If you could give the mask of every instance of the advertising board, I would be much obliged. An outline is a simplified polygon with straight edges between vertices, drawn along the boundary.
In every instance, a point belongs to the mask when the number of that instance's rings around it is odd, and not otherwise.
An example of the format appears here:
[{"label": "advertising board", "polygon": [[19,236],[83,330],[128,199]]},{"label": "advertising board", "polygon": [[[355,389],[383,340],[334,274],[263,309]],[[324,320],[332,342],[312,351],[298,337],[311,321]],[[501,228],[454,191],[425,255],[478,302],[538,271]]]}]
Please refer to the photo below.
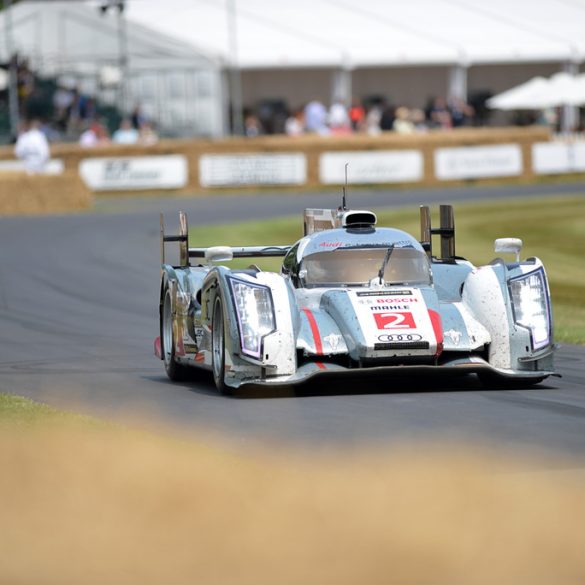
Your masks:
[{"label": "advertising board", "polygon": [[345,180],[345,165],[348,164],[348,184],[367,184],[405,182],[416,182],[422,180],[424,167],[422,151],[416,150],[381,150],[367,152],[353,151],[331,152],[325,152],[320,155],[319,162],[319,176],[321,184],[343,184]]},{"label": "advertising board", "polygon": [[437,148],[434,153],[435,177],[440,180],[453,180],[498,177],[517,176],[521,175],[523,171],[523,164],[521,147],[517,144],[502,144],[496,145]]},{"label": "advertising board", "polygon": [[199,179],[201,187],[228,187],[262,185],[303,185],[307,179],[307,165],[306,156],[301,153],[289,153],[259,154],[255,154],[204,155],[199,158]]},{"label": "advertising board", "polygon": [[80,176],[89,188],[94,191],[141,190],[149,189],[178,189],[186,186],[188,178],[188,167],[186,158],[182,155],[160,155],[162,156],[90,158],[84,159],[80,162],[79,168]]}]

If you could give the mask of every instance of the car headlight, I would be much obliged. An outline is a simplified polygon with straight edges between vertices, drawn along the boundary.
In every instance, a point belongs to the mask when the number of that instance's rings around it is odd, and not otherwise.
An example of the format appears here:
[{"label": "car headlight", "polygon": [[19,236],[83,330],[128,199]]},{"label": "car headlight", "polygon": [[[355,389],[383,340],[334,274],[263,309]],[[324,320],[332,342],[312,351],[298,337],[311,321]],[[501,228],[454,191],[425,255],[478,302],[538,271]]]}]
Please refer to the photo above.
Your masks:
[{"label": "car headlight", "polygon": [[548,287],[544,270],[541,268],[533,272],[509,280],[509,288],[513,307],[514,319],[517,324],[530,330],[533,350],[538,350],[551,343],[551,316]]},{"label": "car headlight", "polygon": [[262,341],[265,336],[276,330],[272,297],[270,287],[254,284],[246,281],[230,278],[230,282],[236,311],[242,353],[258,359],[262,358]]}]

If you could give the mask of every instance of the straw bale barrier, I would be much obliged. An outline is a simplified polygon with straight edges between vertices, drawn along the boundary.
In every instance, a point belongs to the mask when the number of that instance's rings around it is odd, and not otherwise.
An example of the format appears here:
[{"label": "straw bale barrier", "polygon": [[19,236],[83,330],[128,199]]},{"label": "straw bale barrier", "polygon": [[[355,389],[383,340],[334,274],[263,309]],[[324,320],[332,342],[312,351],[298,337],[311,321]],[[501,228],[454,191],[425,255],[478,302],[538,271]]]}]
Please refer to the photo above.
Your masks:
[{"label": "straw bale barrier", "polygon": [[[52,146],[52,157],[63,160],[67,171],[78,173],[80,160],[96,157],[137,157],[178,154],[187,157],[189,176],[187,185],[177,192],[189,194],[210,192],[201,186],[199,178],[199,160],[202,155],[221,154],[304,153],[307,159],[307,180],[303,187],[317,188],[322,186],[319,180],[319,157],[324,152],[347,151],[403,150],[414,149],[421,151],[424,159],[424,171],[422,181],[415,184],[425,186],[469,183],[471,181],[439,181],[435,175],[433,156],[436,148],[507,144],[518,144],[522,152],[524,170],[520,176],[503,178],[506,182],[529,182],[535,178],[532,169],[532,144],[549,141],[551,137],[549,129],[541,127],[514,128],[464,128],[447,131],[435,130],[420,134],[400,135],[393,132],[384,132],[379,135],[356,134],[344,136],[327,136],[311,135],[292,137],[282,135],[248,138],[240,137],[221,139],[163,140],[152,146],[133,145],[129,146],[113,145],[91,149],[84,149],[75,144],[57,144]],[[0,147],[0,160],[12,158],[12,149]],[[499,182],[503,179],[473,179],[476,183]]]},{"label": "straw bale barrier", "polygon": [[22,172],[4,172],[0,174],[0,215],[60,213],[86,209],[92,206],[93,196],[76,172],[67,171],[61,175],[32,175]]}]

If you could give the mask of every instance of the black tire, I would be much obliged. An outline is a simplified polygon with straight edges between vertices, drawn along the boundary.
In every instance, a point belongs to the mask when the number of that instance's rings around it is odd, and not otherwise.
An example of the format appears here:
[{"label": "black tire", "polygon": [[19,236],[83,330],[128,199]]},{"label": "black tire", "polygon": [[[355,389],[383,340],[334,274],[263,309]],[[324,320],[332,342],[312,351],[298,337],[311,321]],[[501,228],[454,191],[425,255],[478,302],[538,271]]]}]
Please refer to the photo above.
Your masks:
[{"label": "black tire", "polygon": [[478,376],[483,386],[487,388],[496,389],[520,389],[533,387],[548,378],[547,375],[539,377],[512,377],[502,376],[492,372],[478,372]]},{"label": "black tire", "polygon": [[212,316],[211,330],[212,368],[213,378],[218,391],[223,394],[230,395],[230,389],[225,383],[225,326],[223,312],[222,298],[218,295],[215,300]]},{"label": "black tire", "polygon": [[163,303],[161,308],[160,325],[161,350],[166,372],[169,378],[173,381],[184,381],[189,379],[191,374],[190,368],[177,362],[175,358],[175,346],[174,341],[170,290],[166,286],[163,297]]}]

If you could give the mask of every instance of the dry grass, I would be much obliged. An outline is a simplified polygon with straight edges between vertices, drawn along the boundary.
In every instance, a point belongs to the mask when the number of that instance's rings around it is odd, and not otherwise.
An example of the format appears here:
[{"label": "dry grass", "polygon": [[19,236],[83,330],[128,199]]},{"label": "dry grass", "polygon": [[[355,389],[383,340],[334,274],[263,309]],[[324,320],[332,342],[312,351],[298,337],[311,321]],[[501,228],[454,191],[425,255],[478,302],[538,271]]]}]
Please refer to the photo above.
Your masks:
[{"label": "dry grass", "polygon": [[91,207],[93,200],[93,196],[76,172],[66,172],[61,175],[29,175],[23,172],[1,172],[0,177],[0,215],[59,213],[82,210]]},{"label": "dry grass", "polygon": [[444,459],[434,451],[423,457],[402,453],[299,456],[286,450],[246,456],[203,446],[108,429],[29,429],[25,432],[8,426],[0,431],[0,584],[125,584],[158,584],[253,585],[390,583],[475,584],[580,584],[585,582],[584,532],[585,490],[582,482],[542,474],[538,477],[508,471],[516,469],[513,459],[506,463],[473,453],[456,453]]}]

